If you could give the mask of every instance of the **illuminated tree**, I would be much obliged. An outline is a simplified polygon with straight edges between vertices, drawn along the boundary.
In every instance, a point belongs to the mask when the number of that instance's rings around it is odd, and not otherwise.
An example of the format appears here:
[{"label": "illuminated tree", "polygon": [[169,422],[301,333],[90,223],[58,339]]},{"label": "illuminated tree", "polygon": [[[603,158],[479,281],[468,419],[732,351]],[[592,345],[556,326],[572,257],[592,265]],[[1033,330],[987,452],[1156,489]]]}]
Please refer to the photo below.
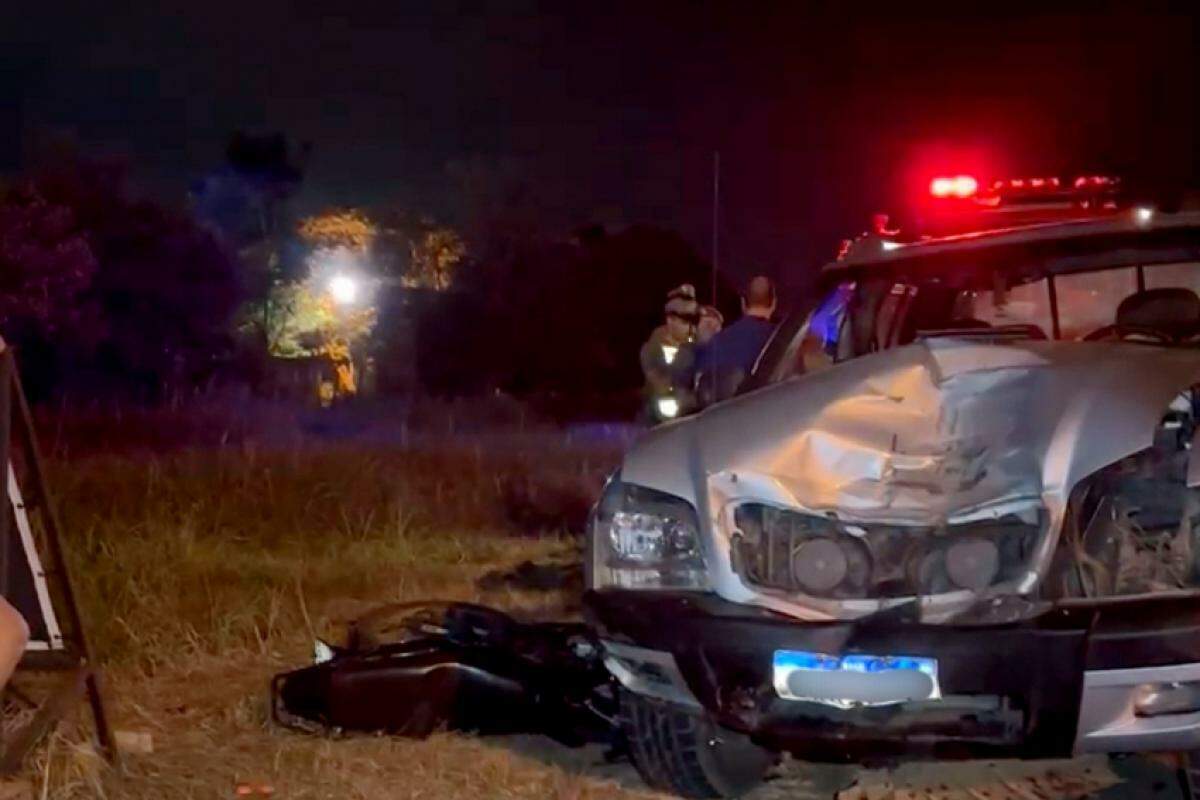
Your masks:
[{"label": "illuminated tree", "polygon": [[338,394],[353,394],[353,378],[343,382],[343,376],[353,375],[353,351],[356,344],[369,336],[376,322],[376,309],[369,301],[335,298],[330,290],[330,279],[344,270],[360,272],[376,232],[375,226],[361,211],[343,208],[300,220],[297,232],[308,248],[303,277],[295,280],[277,279],[267,288],[263,299],[247,308],[243,330],[256,330],[270,355],[279,358],[323,357],[328,359],[338,377]]},{"label": "illuminated tree", "polygon": [[423,288],[439,290],[449,289],[454,282],[456,271],[466,254],[465,244],[454,230],[447,228],[431,228],[409,241],[409,264],[401,278],[402,284],[408,288]]},{"label": "illuminated tree", "polygon": [[270,355],[281,358],[298,358],[315,355],[308,339],[310,334],[322,327],[321,308],[316,296],[300,282],[287,282],[270,287],[265,298],[258,303],[249,305],[243,315],[242,326],[244,330],[257,332]]},{"label": "illuminated tree", "polygon": [[265,302],[269,308],[268,313],[260,317],[252,317],[246,321],[247,325],[257,327],[265,325],[264,333],[269,354],[281,358],[321,357],[334,344],[352,344],[368,336],[375,325],[376,313],[373,307],[344,308],[337,305],[323,288],[311,281],[285,283],[273,288]]},{"label": "illuminated tree", "polygon": [[374,248],[373,259],[383,274],[409,289],[430,289],[444,291],[454,284],[467,252],[464,240],[454,229],[438,224],[430,217],[412,214],[403,210],[391,209],[382,213]]},{"label": "illuminated tree", "polygon": [[361,211],[354,209],[335,209],[301,220],[299,226],[299,235],[315,248],[346,248],[352,251],[361,252],[368,250],[377,233],[376,225]]}]

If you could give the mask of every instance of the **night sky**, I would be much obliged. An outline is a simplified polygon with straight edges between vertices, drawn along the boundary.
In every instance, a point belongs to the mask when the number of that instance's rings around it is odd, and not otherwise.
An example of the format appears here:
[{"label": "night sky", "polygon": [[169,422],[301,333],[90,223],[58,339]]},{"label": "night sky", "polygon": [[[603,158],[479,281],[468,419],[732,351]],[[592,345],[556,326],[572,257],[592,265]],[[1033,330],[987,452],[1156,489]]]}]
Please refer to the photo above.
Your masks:
[{"label": "night sky", "polygon": [[796,282],[835,246],[836,239],[862,228],[870,211],[895,203],[919,166],[962,160],[999,172],[1102,168],[1173,177],[1196,177],[1197,26],[1192,4],[1106,3],[1053,4],[980,4],[916,8],[906,3],[625,3],[344,2],[301,5],[259,0],[207,0],[130,12],[117,3],[8,3],[0,16],[0,168],[11,172],[32,159],[41,141],[66,132],[86,150],[124,154],[143,188],[169,200],[182,198],[190,180],[218,165],[232,130],[279,131],[314,144],[301,205],[394,203],[463,220],[473,207],[457,176],[467,173],[492,181],[520,179],[528,188],[524,199],[548,230],[567,230],[589,220],[652,222],[680,229],[705,256],[709,255],[712,152],[722,152],[723,210],[721,260],[740,276],[756,265]]}]

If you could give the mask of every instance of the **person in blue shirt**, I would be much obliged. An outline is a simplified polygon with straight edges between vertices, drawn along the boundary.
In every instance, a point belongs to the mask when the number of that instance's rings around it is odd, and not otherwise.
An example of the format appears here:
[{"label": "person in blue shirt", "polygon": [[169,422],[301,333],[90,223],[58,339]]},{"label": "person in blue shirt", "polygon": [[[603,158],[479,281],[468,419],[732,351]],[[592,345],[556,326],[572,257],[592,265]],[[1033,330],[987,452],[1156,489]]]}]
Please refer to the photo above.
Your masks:
[{"label": "person in blue shirt", "polygon": [[743,315],[739,320],[715,335],[697,354],[697,385],[702,404],[706,405],[726,399],[734,395],[741,384],[752,371],[759,356],[775,329],[772,319],[777,305],[776,289],[772,281],[763,275],[751,279],[742,301]]},{"label": "person in blue shirt", "polygon": [[697,391],[698,361],[699,353],[723,327],[723,317],[718,309],[710,305],[704,305],[699,307],[693,339],[681,347],[672,367],[674,389],[673,393],[679,405],[679,416],[693,413],[699,409]]}]

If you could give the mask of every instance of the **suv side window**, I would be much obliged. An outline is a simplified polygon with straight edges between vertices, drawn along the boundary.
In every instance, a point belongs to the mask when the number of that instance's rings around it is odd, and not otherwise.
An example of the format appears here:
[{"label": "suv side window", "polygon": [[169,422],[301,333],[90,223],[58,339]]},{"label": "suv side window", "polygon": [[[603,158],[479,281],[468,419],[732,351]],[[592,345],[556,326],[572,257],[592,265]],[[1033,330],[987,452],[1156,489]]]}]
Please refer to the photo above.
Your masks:
[{"label": "suv side window", "polygon": [[839,285],[811,314],[797,354],[799,372],[810,372],[820,370],[853,355],[852,347],[850,319],[851,306],[854,300],[856,284],[852,282]]},{"label": "suv side window", "polygon": [[892,285],[880,303],[874,326],[871,349],[875,351],[888,349],[896,345],[904,319],[917,291],[917,287],[897,282]]},{"label": "suv side window", "polygon": [[1082,339],[1087,334],[1115,323],[1115,311],[1123,300],[1138,291],[1136,269],[1126,268],[1057,276],[1055,280],[1061,337],[1068,340]]},{"label": "suv side window", "polygon": [[[1053,329],[1048,282],[1044,278],[1036,281],[1009,286],[999,284],[989,289],[968,289],[960,291],[955,302],[954,315],[957,326],[966,323],[984,324],[994,327],[1021,325],[1036,327],[1046,337]],[[1059,289],[1059,307],[1064,305],[1064,293]]]},{"label": "suv side window", "polygon": [[782,322],[762,354],[754,372],[744,388],[752,388],[783,381],[812,369],[819,369],[832,363],[837,355],[840,342],[844,339],[843,333],[849,326],[845,324],[854,292],[854,283],[846,283],[838,286],[823,299],[813,311],[803,315],[793,315]]},{"label": "suv side window", "polygon": [[856,356],[895,346],[898,342],[901,324],[916,293],[916,287],[890,281],[876,282],[867,285],[849,282],[838,285],[803,320],[796,318],[785,320],[761,357],[751,387],[780,382],[796,375],[818,371]]},{"label": "suv side window", "polygon": [[1146,266],[1144,270],[1145,287],[1149,289],[1160,288],[1186,288],[1200,295],[1200,263],[1194,262],[1185,262]]}]

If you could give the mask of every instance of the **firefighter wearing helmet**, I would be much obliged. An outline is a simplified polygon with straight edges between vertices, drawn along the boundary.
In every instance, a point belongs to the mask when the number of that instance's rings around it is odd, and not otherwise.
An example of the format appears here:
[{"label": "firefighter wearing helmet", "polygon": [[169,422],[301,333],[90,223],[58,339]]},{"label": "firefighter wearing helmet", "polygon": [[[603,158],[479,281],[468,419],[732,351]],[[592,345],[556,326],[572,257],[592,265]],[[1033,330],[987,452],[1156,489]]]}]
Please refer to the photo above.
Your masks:
[{"label": "firefighter wearing helmet", "polygon": [[676,393],[678,358],[682,350],[693,341],[699,310],[694,287],[685,283],[669,292],[664,310],[665,322],[652,332],[640,350],[640,361],[644,377],[644,395],[646,412],[649,419],[656,422],[676,417],[680,411],[680,398]]}]

